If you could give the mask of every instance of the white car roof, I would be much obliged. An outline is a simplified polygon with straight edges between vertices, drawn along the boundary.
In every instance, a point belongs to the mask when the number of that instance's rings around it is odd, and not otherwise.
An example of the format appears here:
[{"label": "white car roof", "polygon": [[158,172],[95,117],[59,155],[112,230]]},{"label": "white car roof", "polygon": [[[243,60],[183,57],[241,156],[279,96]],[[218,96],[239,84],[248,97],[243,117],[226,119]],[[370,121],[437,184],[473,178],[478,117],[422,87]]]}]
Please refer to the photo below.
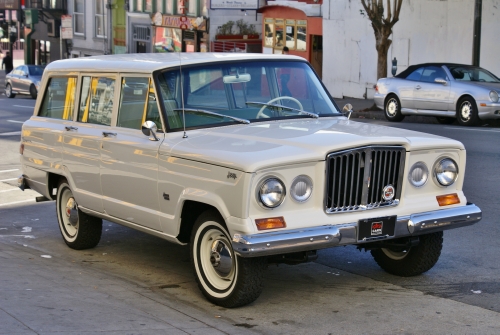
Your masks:
[{"label": "white car roof", "polygon": [[120,54],[88,57],[60,60],[51,63],[46,67],[45,71],[53,72],[66,71],[124,72],[134,72],[151,73],[160,69],[177,66],[181,63],[183,65],[209,63],[222,61],[267,60],[300,60],[305,61],[302,57],[286,55],[272,54],[226,53],[142,53],[140,54]]}]

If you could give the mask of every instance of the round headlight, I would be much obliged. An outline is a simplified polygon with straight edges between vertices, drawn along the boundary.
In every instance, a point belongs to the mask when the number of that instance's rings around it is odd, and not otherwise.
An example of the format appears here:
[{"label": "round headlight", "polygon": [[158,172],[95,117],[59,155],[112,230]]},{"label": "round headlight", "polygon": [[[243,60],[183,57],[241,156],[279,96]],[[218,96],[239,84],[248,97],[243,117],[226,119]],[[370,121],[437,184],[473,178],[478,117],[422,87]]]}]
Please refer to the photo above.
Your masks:
[{"label": "round headlight", "polygon": [[455,161],[450,158],[445,158],[437,162],[434,168],[435,177],[439,184],[443,186],[449,186],[453,184],[456,180],[458,175],[458,167]]},{"label": "round headlight", "polygon": [[494,91],[490,91],[489,96],[491,101],[496,103],[497,102],[499,101],[499,96],[498,92]]},{"label": "round headlight", "polygon": [[409,172],[408,178],[410,183],[414,186],[417,187],[422,187],[427,181],[429,173],[428,169],[425,163],[420,161],[420,162],[415,163],[411,168]]},{"label": "round headlight", "polygon": [[286,192],[284,184],[280,180],[276,178],[270,178],[263,181],[260,185],[258,191],[258,195],[259,199],[264,206],[268,208],[274,208],[280,205],[283,201],[285,197]]},{"label": "round headlight", "polygon": [[312,194],[313,187],[312,180],[308,176],[304,175],[300,175],[293,180],[290,190],[290,195],[295,201],[300,202],[304,202],[308,200]]}]

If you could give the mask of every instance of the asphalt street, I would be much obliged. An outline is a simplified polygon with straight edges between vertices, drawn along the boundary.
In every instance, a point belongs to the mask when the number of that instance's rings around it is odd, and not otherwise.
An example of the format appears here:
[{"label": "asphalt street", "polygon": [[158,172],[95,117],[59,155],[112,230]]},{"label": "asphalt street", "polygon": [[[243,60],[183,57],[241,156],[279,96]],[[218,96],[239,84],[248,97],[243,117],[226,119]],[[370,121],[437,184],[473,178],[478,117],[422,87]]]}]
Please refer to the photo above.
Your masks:
[{"label": "asphalt street", "polygon": [[[0,334],[314,334],[430,334],[500,334],[500,248],[496,238],[500,233],[498,222],[500,215],[497,198],[500,176],[499,128],[490,126],[470,128],[416,122],[412,119],[391,126],[423,131],[462,140],[469,152],[464,190],[469,200],[483,209],[483,220],[474,226],[445,232],[443,252],[435,267],[423,275],[411,278],[400,278],[384,273],[375,263],[369,254],[350,247],[322,250],[316,262],[294,266],[270,266],[265,275],[265,287],[260,299],[247,306],[230,310],[213,305],[206,301],[196,286],[189,260],[189,247],[174,245],[160,239],[105,221],[101,242],[95,249],[80,251],[68,249],[58,231],[54,202],[35,203],[33,190],[22,192],[15,187],[15,179],[20,173],[18,146],[21,122],[29,118],[33,111],[35,101],[28,98],[7,99],[0,95]],[[371,118],[354,119],[374,124],[389,125],[384,120]]]}]

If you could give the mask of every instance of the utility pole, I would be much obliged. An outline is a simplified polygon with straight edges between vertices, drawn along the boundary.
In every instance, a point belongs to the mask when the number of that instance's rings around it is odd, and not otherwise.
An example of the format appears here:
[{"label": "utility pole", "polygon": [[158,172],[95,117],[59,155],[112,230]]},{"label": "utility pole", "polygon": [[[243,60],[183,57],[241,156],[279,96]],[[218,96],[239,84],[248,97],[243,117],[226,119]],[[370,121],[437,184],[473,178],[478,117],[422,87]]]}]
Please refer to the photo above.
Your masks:
[{"label": "utility pole", "polygon": [[472,65],[476,66],[480,66],[480,59],[481,37],[481,33],[482,9],[482,0],[475,0],[474,21],[473,40]]}]

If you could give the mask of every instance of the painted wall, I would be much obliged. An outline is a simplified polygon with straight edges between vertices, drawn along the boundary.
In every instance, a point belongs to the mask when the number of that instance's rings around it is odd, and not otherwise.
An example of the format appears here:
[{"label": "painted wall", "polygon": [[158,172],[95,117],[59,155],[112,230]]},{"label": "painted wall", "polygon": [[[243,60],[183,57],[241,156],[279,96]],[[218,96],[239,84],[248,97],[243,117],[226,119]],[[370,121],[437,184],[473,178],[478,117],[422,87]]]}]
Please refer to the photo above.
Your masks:
[{"label": "painted wall", "polygon": [[482,19],[481,47],[480,54],[480,66],[490,71],[498,77],[500,77],[500,44],[499,40],[500,30],[500,0],[483,0]]},{"label": "painted wall", "polygon": [[[472,56],[474,0],[404,0],[399,20],[393,28],[393,43],[388,54],[388,75],[391,76],[391,58],[396,57],[398,61],[398,74],[409,65],[424,62],[442,61],[471,64]],[[322,6],[323,20],[323,50],[324,54],[323,71],[323,81],[334,97],[372,98],[374,93],[373,87],[376,82],[376,71],[377,57],[373,29],[368,18],[359,13],[363,8],[360,0],[328,0]],[[499,43],[494,47],[485,44],[486,34],[491,41],[498,39],[494,32],[500,31],[500,13],[492,3],[500,0],[483,0],[483,14],[492,7],[495,14],[489,15],[487,19],[483,18],[483,27],[488,26],[487,33],[483,33],[481,57],[485,67],[487,62],[499,66],[498,57]]]}]

